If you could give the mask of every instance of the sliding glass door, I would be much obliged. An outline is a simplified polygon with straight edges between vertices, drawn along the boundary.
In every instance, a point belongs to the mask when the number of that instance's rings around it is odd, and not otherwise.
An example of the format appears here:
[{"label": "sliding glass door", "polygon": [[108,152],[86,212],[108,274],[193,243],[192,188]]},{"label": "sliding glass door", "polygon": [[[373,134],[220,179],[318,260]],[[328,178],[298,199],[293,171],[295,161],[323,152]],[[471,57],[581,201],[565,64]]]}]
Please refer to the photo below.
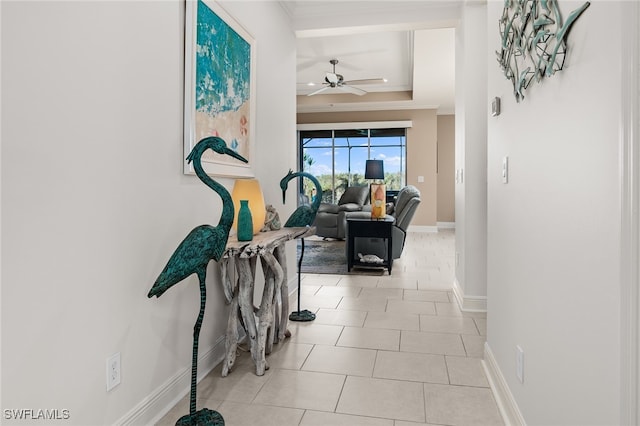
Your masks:
[{"label": "sliding glass door", "polygon": [[[332,203],[337,201],[348,186],[358,186],[370,184],[364,179],[365,161],[369,159],[384,160],[386,190],[398,190],[406,184],[406,128],[391,128],[386,129],[307,130],[299,131],[300,169],[310,173],[317,177],[323,189],[322,201]],[[305,180],[303,190],[310,200],[316,196],[313,185]]]}]

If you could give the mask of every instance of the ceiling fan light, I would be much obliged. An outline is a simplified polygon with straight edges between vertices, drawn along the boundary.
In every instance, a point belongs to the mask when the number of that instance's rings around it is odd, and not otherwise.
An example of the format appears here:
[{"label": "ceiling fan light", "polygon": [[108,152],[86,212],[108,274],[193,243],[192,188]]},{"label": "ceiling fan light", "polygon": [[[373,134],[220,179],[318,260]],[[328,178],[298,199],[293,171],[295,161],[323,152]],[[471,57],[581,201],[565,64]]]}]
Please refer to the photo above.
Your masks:
[{"label": "ceiling fan light", "polygon": [[315,86],[315,83],[311,82],[307,83],[307,86]]},{"label": "ceiling fan light", "polygon": [[334,84],[339,82],[339,78],[337,74],[331,73],[327,73],[325,77],[325,81],[328,83],[332,83]]}]

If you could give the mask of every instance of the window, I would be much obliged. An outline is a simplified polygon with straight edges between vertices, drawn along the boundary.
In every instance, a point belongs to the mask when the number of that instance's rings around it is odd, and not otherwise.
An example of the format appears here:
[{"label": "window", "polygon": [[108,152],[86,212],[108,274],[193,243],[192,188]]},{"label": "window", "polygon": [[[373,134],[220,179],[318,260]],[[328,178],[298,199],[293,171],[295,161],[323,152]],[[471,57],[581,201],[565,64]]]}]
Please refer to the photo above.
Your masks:
[{"label": "window", "polygon": [[[299,135],[300,163],[300,169],[310,173],[317,177],[323,189],[322,201],[332,203],[337,201],[348,186],[369,185],[369,181],[364,179],[365,160],[370,159],[384,160],[385,177],[384,182],[388,190],[400,190],[406,183],[406,127],[393,128],[353,128],[329,130],[300,130]],[[311,200],[315,195],[313,185],[305,181],[303,191]]]}]

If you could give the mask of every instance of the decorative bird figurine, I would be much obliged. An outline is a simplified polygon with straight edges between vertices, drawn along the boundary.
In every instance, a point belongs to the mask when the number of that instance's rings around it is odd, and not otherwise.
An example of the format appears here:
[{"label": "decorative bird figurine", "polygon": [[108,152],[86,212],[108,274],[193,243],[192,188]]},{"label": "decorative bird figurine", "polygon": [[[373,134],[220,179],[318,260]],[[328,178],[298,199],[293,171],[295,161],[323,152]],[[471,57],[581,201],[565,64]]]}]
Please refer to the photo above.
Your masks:
[{"label": "decorative bird figurine", "polygon": [[285,223],[284,227],[299,227],[310,226],[314,221],[321,202],[322,187],[316,177],[306,172],[293,172],[289,170],[288,174],[280,180],[280,185],[283,196],[283,204],[286,200],[286,191],[288,187],[288,182],[297,177],[307,177],[313,182],[316,188],[316,196],[311,205],[303,205],[297,208],[287,220]]},{"label": "decorative bird figurine", "polygon": [[206,174],[201,163],[201,158],[206,149],[211,149],[218,153],[232,156],[246,163],[246,159],[227,147],[223,139],[216,137],[207,137],[197,143],[187,158],[189,163],[193,162],[196,174],[202,182],[218,194],[222,199],[223,204],[221,216],[217,226],[201,225],[193,229],[180,244],[155,282],[148,294],[149,299],[154,296],[159,297],[170,288],[194,273],[198,276],[200,288],[200,310],[194,327],[190,403],[190,413],[179,419],[176,425],[224,425],[224,420],[218,412],[205,408],[196,412],[196,390],[198,347],[199,335],[205,309],[206,299],[206,271],[208,263],[213,259],[219,261],[224,252],[234,216],[234,208],[232,198],[226,189]]},{"label": "decorative bird figurine", "polygon": [[[288,182],[297,177],[308,177],[314,184],[316,188],[316,196],[311,205],[303,205],[298,207],[292,214],[286,222],[284,227],[299,227],[310,226],[314,221],[321,202],[322,188],[316,177],[306,172],[293,172],[289,170],[288,174],[280,180],[280,185],[283,196],[283,204],[286,200],[286,191],[288,187]],[[300,309],[300,295],[301,273],[301,266],[304,254],[304,238],[301,238],[301,253],[298,262],[298,299],[297,304],[298,310],[290,314],[289,319],[293,321],[311,321],[315,319],[315,314],[306,309],[302,311]]]}]

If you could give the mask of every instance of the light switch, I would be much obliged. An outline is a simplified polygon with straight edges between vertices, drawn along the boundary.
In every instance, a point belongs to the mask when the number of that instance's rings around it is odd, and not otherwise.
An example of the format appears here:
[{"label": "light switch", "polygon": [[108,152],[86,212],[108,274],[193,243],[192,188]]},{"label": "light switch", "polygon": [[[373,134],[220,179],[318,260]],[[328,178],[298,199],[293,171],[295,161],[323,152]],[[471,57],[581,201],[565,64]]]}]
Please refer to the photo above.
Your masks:
[{"label": "light switch", "polygon": [[504,156],[506,157],[503,157],[502,168],[502,182],[505,184],[509,183],[508,182],[508,156]]},{"label": "light switch", "polygon": [[497,116],[500,115],[500,98],[498,97],[494,97],[494,98],[492,101],[492,111],[491,115],[493,116]]},{"label": "light switch", "polygon": [[423,183],[424,181],[424,176],[418,176],[417,179],[418,183]]}]

